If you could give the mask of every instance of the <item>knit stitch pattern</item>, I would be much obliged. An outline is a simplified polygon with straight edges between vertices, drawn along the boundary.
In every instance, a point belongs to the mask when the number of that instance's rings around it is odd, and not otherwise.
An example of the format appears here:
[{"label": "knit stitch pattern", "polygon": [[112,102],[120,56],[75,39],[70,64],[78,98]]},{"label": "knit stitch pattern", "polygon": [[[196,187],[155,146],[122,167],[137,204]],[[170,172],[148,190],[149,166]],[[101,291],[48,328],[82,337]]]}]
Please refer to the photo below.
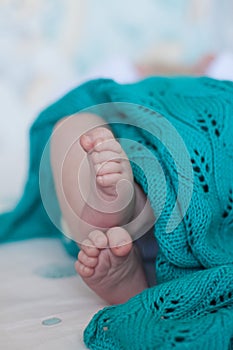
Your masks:
[{"label": "knit stitch pattern", "polygon": [[[46,143],[56,122],[63,117],[98,105],[113,102],[111,118],[108,109],[100,108],[101,114],[107,122],[118,121],[119,125],[110,124],[117,138],[133,139],[137,143],[133,146],[122,141],[122,145],[130,159],[135,178],[148,196],[156,217],[160,209],[162,176],[158,176],[152,159],[157,158],[166,180],[166,199],[164,207],[155,225],[155,236],[159,246],[159,251],[155,265],[157,285],[144,291],[124,304],[105,308],[94,316],[84,333],[84,342],[92,350],[151,349],[218,349],[222,350],[233,349],[233,259],[233,83],[225,81],[222,82],[205,78],[150,78],[135,84],[120,85],[110,80],[100,80],[89,82],[74,90],[43,112],[31,128],[31,153],[29,175],[23,198],[13,212],[0,216],[0,239],[5,240],[31,237],[31,223],[36,227],[35,235],[46,235],[48,231],[57,233],[44,210],[40,197],[38,175],[40,159]],[[175,203],[179,186],[178,179],[178,170],[170,153],[158,138],[136,125],[138,120],[145,125],[156,123],[159,114],[172,124],[182,138],[188,151],[193,172],[193,190],[188,209],[179,225],[171,232],[167,232],[166,228]],[[178,152],[180,164],[185,166],[182,153]],[[167,131],[160,128],[159,133],[163,135]],[[55,195],[51,183],[51,196]],[[128,108],[128,104],[133,104],[132,109]],[[139,160],[142,167],[136,166]],[[146,149],[151,151],[149,157]]]},{"label": "knit stitch pattern", "polygon": [[[123,305],[106,308],[97,314],[90,323],[85,332],[85,343],[92,349],[230,349],[233,329],[233,315],[232,311],[233,285],[233,249],[232,239],[233,231],[233,146],[232,142],[233,130],[233,84],[228,82],[219,82],[207,79],[156,79],[152,78],[133,87],[127,94],[127,99],[121,96],[120,100],[142,104],[147,117],[134,115],[134,118],[143,118],[143,124],[155,117],[151,110],[158,112],[170,121],[182,137],[188,150],[193,167],[194,183],[192,198],[187,212],[179,226],[172,232],[166,233],[166,225],[172,210],[177,192],[177,175],[171,159],[156,139],[140,130],[133,137],[142,144],[153,145],[154,154],[161,163],[166,174],[168,194],[163,212],[155,226],[155,236],[159,244],[160,250],[156,262],[157,286],[146,290]],[[146,159],[143,168],[147,174],[147,181],[157,181],[160,187],[160,178],[154,171],[151,161]],[[144,176],[133,167],[136,180],[147,194],[147,186]],[[148,193],[152,207],[156,214],[159,192],[153,190]],[[144,151],[137,148],[136,156],[145,159]],[[128,113],[128,122],[133,122]]]}]

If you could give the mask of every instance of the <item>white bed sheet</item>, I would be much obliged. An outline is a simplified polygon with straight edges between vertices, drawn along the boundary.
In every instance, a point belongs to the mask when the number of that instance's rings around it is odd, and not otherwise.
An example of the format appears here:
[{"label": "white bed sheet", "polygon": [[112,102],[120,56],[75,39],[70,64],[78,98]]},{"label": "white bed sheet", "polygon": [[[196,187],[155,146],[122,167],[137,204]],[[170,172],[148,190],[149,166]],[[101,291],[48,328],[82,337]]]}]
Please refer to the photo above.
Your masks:
[{"label": "white bed sheet", "polygon": [[[94,314],[106,304],[89,289],[75,272],[73,266],[74,260],[66,254],[59,240],[55,239],[37,239],[20,242],[0,245],[0,274],[1,278],[0,289],[0,349],[9,350],[49,350],[53,349],[60,350],[79,350],[86,349],[82,339],[84,329]],[[52,322],[55,317],[60,323],[53,325],[43,325],[43,322]]]}]

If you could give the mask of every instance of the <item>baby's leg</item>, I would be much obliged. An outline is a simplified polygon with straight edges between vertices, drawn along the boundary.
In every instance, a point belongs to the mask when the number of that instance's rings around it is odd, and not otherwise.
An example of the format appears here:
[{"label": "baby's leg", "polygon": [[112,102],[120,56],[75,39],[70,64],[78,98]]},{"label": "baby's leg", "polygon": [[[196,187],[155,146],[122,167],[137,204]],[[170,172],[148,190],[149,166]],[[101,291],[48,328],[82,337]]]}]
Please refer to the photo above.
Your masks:
[{"label": "baby's leg", "polygon": [[[118,303],[123,302],[148,287],[139,251],[132,243],[132,238],[137,237],[140,232],[144,232],[147,226],[153,225],[154,217],[150,206],[142,190],[134,181],[130,164],[120,145],[107,127],[102,126],[106,123],[96,115],[84,114],[78,116],[62,120],[55,128],[51,144],[51,160],[57,194],[62,212],[71,234],[81,248],[76,265],[77,270],[87,284],[99,295],[110,303]],[[129,196],[125,188],[116,188],[116,184],[121,180],[126,180],[126,185],[131,185],[131,199],[122,210],[122,204]],[[121,199],[112,205],[113,213],[109,213],[109,207],[117,196]],[[122,228],[113,226],[121,226],[128,223],[128,232]],[[138,215],[144,209],[143,218],[137,219]],[[98,180],[98,176],[104,177]],[[98,229],[104,226],[104,230]],[[94,208],[90,207],[89,202]]]},{"label": "baby's leg", "polygon": [[[104,231],[111,227],[117,226],[121,226],[130,222],[133,217],[135,218],[145,205],[146,197],[140,189],[138,185],[134,183],[131,167],[126,155],[119,144],[116,140],[103,119],[93,114],[86,113],[63,119],[56,126],[51,142],[51,161],[57,195],[62,212],[72,237],[77,243],[82,242],[90,232],[98,228]],[[141,220],[132,222],[130,233],[133,235],[145,224]],[[148,207],[147,213],[151,217],[151,212]],[[145,215],[145,222],[148,223],[147,215]]]}]

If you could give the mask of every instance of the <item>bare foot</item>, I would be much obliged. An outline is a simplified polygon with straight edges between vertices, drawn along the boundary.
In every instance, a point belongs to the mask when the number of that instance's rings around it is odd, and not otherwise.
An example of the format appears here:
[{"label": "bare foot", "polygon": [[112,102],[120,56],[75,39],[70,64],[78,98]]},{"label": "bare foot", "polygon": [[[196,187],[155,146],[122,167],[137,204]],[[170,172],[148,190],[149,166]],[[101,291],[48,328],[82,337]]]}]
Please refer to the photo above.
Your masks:
[{"label": "bare foot", "polygon": [[90,185],[90,192],[87,199],[87,203],[83,211],[82,218],[89,223],[101,228],[108,228],[116,226],[121,226],[129,221],[133,214],[135,205],[134,182],[132,171],[129,160],[120,145],[114,137],[111,131],[104,127],[98,127],[81,136],[80,140],[80,144],[87,154],[91,171],[93,175]]},{"label": "bare foot", "polygon": [[117,304],[126,302],[130,298],[139,293],[148,287],[138,251],[133,244],[130,236],[127,231],[120,227],[115,227],[108,230],[106,234],[98,230],[93,231],[89,234],[88,238],[83,241],[81,245],[81,249],[78,255],[78,259],[75,264],[76,269],[87,285],[101,297],[110,304]]}]

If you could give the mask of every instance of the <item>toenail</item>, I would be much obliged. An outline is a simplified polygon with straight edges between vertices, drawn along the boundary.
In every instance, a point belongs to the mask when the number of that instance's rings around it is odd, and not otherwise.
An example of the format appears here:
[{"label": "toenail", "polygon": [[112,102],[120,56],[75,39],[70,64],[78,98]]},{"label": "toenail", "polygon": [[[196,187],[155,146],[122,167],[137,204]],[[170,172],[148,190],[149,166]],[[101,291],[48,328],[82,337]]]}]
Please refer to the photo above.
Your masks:
[{"label": "toenail", "polygon": [[96,242],[100,244],[104,244],[105,242],[104,238],[102,237],[97,237],[96,240]]}]

